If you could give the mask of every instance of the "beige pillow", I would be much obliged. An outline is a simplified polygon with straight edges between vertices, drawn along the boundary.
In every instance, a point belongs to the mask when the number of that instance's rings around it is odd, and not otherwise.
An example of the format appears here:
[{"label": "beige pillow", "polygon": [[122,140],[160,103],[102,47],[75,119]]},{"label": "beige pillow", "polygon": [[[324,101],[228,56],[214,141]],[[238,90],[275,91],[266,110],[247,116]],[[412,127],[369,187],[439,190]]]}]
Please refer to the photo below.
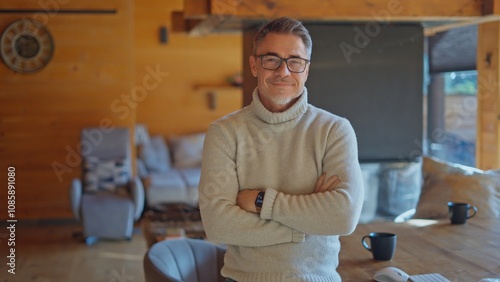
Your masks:
[{"label": "beige pillow", "polygon": [[448,214],[447,202],[450,201],[470,203],[478,208],[477,217],[499,217],[500,199],[500,192],[498,178],[494,176],[482,173],[475,173],[471,175],[455,173],[457,174],[435,174],[426,178],[422,190],[414,218],[429,218],[433,219],[440,218],[446,218]]},{"label": "beige pillow", "polygon": [[170,151],[168,146],[165,141],[163,136],[157,135],[150,138],[149,142],[143,144],[140,153],[139,151],[140,157],[143,161],[145,166],[149,172],[168,172],[171,168],[171,162]]},{"label": "beige pillow", "polygon": [[201,166],[205,133],[200,133],[196,134],[193,134],[171,138],[171,142],[173,146],[173,154],[174,166],[177,168],[188,168],[199,167]]},{"label": "beige pillow", "polygon": [[443,178],[434,176],[433,178],[427,177],[424,180],[424,184],[422,188],[418,203],[417,203],[415,215],[414,214],[413,218],[424,218],[431,219],[442,218],[447,216],[447,202],[450,201],[451,195],[451,189]]},{"label": "beige pillow", "polygon": [[451,173],[456,174],[464,174],[483,173],[483,171],[479,169],[471,167],[444,161],[431,156],[424,156],[423,159],[422,170],[424,179],[430,175],[443,174],[447,174]]}]

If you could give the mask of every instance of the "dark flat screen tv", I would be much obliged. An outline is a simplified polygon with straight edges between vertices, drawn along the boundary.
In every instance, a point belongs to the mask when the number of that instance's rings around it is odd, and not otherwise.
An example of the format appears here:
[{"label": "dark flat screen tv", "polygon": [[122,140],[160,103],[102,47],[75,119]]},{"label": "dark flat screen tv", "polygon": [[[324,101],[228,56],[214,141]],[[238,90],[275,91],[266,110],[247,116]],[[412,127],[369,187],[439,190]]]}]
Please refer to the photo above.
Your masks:
[{"label": "dark flat screen tv", "polygon": [[309,74],[306,84],[309,94],[309,103],[348,119],[354,127],[358,139],[359,157],[360,162],[411,162],[419,160],[422,154],[423,124],[423,81],[424,41],[423,30],[420,25],[386,25],[373,22],[360,24],[343,24],[305,23],[311,35],[313,42],[312,56]]}]

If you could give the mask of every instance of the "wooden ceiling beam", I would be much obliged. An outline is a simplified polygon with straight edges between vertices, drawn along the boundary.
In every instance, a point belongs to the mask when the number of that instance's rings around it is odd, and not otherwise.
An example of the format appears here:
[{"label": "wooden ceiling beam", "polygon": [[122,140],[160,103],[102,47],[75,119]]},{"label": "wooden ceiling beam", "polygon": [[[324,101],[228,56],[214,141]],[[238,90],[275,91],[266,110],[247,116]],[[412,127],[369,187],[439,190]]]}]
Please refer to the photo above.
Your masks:
[{"label": "wooden ceiling beam", "polygon": [[211,5],[210,0],[184,0],[184,15],[186,19],[204,19],[208,17],[211,13],[210,6]]},{"label": "wooden ceiling beam", "polygon": [[478,25],[490,22],[500,21],[500,0],[484,0],[482,8],[483,8],[481,17],[472,18],[467,20],[459,21],[451,23],[447,23],[431,27],[425,28],[424,33],[425,36],[432,36],[440,32],[443,32],[451,29],[463,27],[473,25]]},{"label": "wooden ceiling beam", "polygon": [[[481,1],[473,0],[417,0],[353,0],[347,1],[325,0],[294,1],[290,0],[198,0],[198,2],[209,2],[211,15],[230,15],[245,19],[268,19],[283,16],[288,16],[303,20],[353,21],[432,21],[465,19],[471,17],[478,17],[484,15],[483,1],[488,1],[496,4],[500,0],[485,0]],[[498,5],[492,5],[490,5],[499,10]]]},{"label": "wooden ceiling beam", "polygon": [[184,13],[185,19],[203,19],[200,23],[190,31],[191,35],[204,35],[215,32],[226,32],[235,27],[241,26],[243,21],[254,20],[265,20],[283,16],[289,16],[304,21],[359,22],[368,21],[387,22],[428,22],[432,23],[425,33],[432,34],[453,28],[468,25],[498,20],[500,16],[500,0],[369,0],[352,0],[348,1],[328,0],[311,0],[305,1],[283,0],[184,0],[185,9]]},{"label": "wooden ceiling beam", "polygon": [[183,11],[173,11],[171,15],[172,28],[172,32],[189,32],[194,29],[197,25],[201,23],[203,21],[200,19],[186,19],[186,18]]},{"label": "wooden ceiling beam", "polygon": [[424,28],[424,35],[427,36],[432,36],[438,33],[446,31],[457,28],[473,25],[477,25],[490,22],[499,21],[500,21],[500,16],[498,15],[486,15],[488,16],[479,17],[469,20],[445,24]]},{"label": "wooden ceiling beam", "polygon": [[500,15],[500,0],[484,0],[483,10],[483,14],[486,15]]}]

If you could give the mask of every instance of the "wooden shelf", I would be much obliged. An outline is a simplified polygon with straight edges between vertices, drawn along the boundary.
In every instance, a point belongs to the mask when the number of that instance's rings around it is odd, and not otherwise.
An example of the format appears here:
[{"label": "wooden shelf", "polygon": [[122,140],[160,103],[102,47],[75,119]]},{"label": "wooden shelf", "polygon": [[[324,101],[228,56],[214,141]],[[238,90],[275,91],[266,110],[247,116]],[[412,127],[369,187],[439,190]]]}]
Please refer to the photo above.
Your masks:
[{"label": "wooden shelf", "polygon": [[216,110],[220,108],[226,109],[227,108],[234,108],[234,105],[240,105],[241,108],[243,104],[243,88],[236,86],[231,86],[196,86],[194,90],[198,95],[207,95],[207,103],[208,107],[212,110]]}]

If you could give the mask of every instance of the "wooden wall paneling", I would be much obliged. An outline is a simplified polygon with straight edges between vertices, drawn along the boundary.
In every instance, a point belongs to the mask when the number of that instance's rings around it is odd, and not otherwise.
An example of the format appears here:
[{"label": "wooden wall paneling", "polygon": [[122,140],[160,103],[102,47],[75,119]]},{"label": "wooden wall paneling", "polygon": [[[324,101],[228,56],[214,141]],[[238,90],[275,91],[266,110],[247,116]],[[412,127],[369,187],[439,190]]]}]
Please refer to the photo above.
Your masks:
[{"label": "wooden wall paneling", "polygon": [[[199,103],[202,109],[208,110],[214,116],[219,116],[221,117],[227,114],[228,111],[231,112],[241,109],[242,101],[243,101],[242,88],[240,87],[235,87],[231,86],[223,87],[213,86],[215,87],[206,86],[196,87],[192,96]],[[202,99],[199,99],[201,95]]]},{"label": "wooden wall paneling", "polygon": [[[136,85],[141,85],[143,79],[147,74],[147,68],[157,68],[168,74],[157,86],[148,91],[146,98],[138,104],[137,113],[137,121],[147,125],[150,133],[154,135],[158,134],[166,137],[197,132],[205,131],[210,123],[216,119],[241,107],[241,104],[234,106],[235,101],[225,96],[220,99],[217,111],[213,111],[208,108],[205,95],[196,94],[196,86],[216,85],[220,86],[229,85],[225,78],[242,70],[241,63],[242,44],[240,35],[212,35],[201,37],[191,37],[183,32],[172,32],[172,13],[184,9],[185,1],[171,1],[167,5],[163,2],[144,3],[140,1],[135,1],[135,31]],[[167,44],[160,44],[158,40],[158,28],[163,25],[167,26],[169,33],[169,40]]]},{"label": "wooden wall paneling", "polygon": [[114,9],[121,10],[128,7],[128,1],[114,0],[105,1],[95,0],[78,1],[58,0],[49,1],[29,0],[17,0],[15,1],[2,1],[2,9],[6,10],[9,9],[25,9],[30,10],[35,9],[39,9],[48,13],[56,13],[56,15],[58,11],[69,9],[78,11],[79,10],[103,10]]},{"label": "wooden wall paneling", "polygon": [[500,21],[499,21],[479,25],[478,34],[477,62],[478,78],[478,92],[477,97],[478,103],[476,153],[476,166],[484,170],[500,168],[500,90],[499,86],[500,80]]},{"label": "wooden wall paneling", "polygon": [[[192,131],[201,131],[206,130],[208,121],[213,121],[212,113],[205,107],[206,103],[205,98],[194,94],[194,85],[227,85],[227,77],[241,70],[241,39],[237,36],[211,36],[203,39],[189,38],[184,34],[181,38],[173,35],[172,40],[182,40],[185,44],[178,46],[168,46],[169,51],[163,60],[160,53],[157,58],[162,58],[161,62],[155,61],[154,50],[145,55],[139,54],[137,66],[137,84],[143,75],[146,68],[157,63],[161,70],[169,73],[165,80],[154,89],[149,92],[146,99],[139,104],[138,111],[138,120],[149,125],[150,132],[165,135],[188,133]],[[232,112],[232,108],[227,108],[226,113]],[[197,108],[195,104],[203,106]],[[206,116],[199,116],[202,112]],[[241,107],[241,103],[236,106]]]},{"label": "wooden wall paneling", "polygon": [[[123,107],[122,95],[131,95],[134,74],[131,13],[133,7],[131,1],[116,0],[103,2],[95,0],[89,1],[71,1],[59,7],[51,6],[52,13],[46,15],[46,25],[53,37],[55,44],[55,50],[52,61],[42,70],[34,74],[25,75],[13,72],[2,63],[0,67],[0,166],[4,171],[9,166],[15,166],[17,172],[16,215],[18,219],[67,218],[72,216],[68,199],[68,193],[71,180],[75,177],[80,177],[81,166],[69,152],[77,152],[81,130],[85,127],[98,126],[101,121],[108,121],[114,126],[124,126],[132,128],[135,123],[135,109],[130,108],[128,113],[118,110],[117,106]],[[2,9],[37,9],[42,1],[12,1],[2,1]],[[0,31],[16,19],[36,15],[27,13],[0,13]],[[117,13],[103,14],[78,14],[62,12],[65,9],[115,9]],[[53,168],[54,162],[64,166],[70,171],[57,176]],[[7,214],[5,205],[0,205],[0,217],[5,218]],[[5,199],[7,189],[1,189],[0,198]],[[1,173],[0,179],[4,180],[6,173]]]}]

